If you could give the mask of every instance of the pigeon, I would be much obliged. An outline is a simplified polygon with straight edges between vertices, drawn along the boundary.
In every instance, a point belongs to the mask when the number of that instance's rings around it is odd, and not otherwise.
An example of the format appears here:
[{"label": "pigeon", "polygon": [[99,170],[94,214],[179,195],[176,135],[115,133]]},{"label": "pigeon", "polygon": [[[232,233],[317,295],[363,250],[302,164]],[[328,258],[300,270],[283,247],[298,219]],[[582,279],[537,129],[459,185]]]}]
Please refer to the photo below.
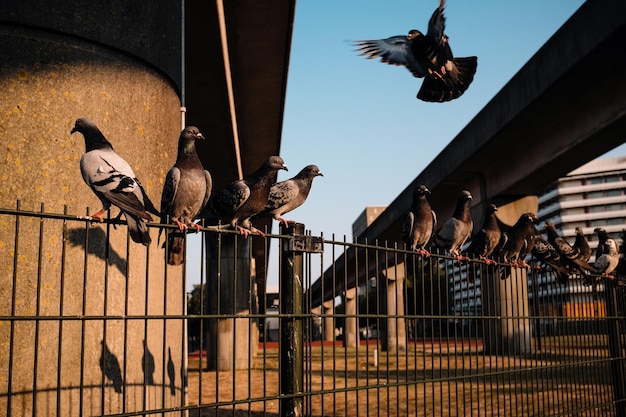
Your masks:
[{"label": "pigeon", "polygon": [[531,268],[525,261],[525,259],[532,249],[538,232],[534,225],[538,220],[534,213],[523,213],[516,223],[506,232],[502,233],[502,237],[499,246],[498,254],[504,262],[508,263],[513,268],[520,268],[518,267]]},{"label": "pigeon", "polygon": [[617,267],[619,263],[619,246],[615,240],[609,237],[603,244],[603,253],[598,257],[596,259],[593,266],[596,272],[601,274],[607,278],[614,279],[612,273]]},{"label": "pigeon", "polygon": [[109,209],[112,204],[120,208],[127,221],[130,234],[133,241],[148,246],[152,241],[145,221],[152,221],[152,218],[148,212],[160,217],[160,214],[148,197],[132,169],[126,161],[116,154],[111,144],[105,137],[93,121],[86,118],[78,118],[71,133],[79,132],[83,134],[85,142],[86,150],[80,161],[80,167],[83,179],[101,201],[103,208],[91,216],[102,222],[104,213]]},{"label": "pigeon", "polygon": [[501,231],[495,214],[498,209],[496,205],[490,204],[487,209],[484,222],[482,227],[472,239],[470,244],[466,251],[471,257],[478,258],[488,265],[494,265],[498,262],[489,258],[500,241],[501,235]]},{"label": "pigeon", "polygon": [[583,232],[582,228],[576,226],[575,230],[576,234],[574,245],[573,243],[573,248],[579,252],[578,259],[588,262],[590,258],[592,252],[588,242]]},{"label": "pigeon", "polygon": [[540,235],[536,235],[534,239],[534,244],[531,250],[531,255],[540,262],[549,266],[555,274],[556,278],[559,283],[564,283],[568,281],[570,273],[568,269],[561,263],[559,255],[553,245],[550,243]]},{"label": "pigeon", "polygon": [[436,229],[437,221],[436,215],[429,203],[427,197],[431,192],[424,184],[414,189],[412,197],[412,206],[406,214],[402,229],[402,239],[410,250],[416,252],[426,258],[430,256],[430,254],[426,247],[434,233]]},{"label": "pigeon", "polygon": [[[181,132],[178,143],[177,159],[174,165],[167,173],[161,199],[161,223],[165,224],[169,219],[177,225],[179,231],[167,232],[168,264],[173,265],[181,265],[183,261],[184,237],[183,233],[189,227],[194,227],[198,232],[200,228],[194,221],[208,201],[212,187],[212,179],[210,173],[204,169],[196,151],[195,140],[203,140],[205,139],[196,126],[188,126]],[[159,230],[159,240],[163,230]]]},{"label": "pigeon", "polygon": [[262,236],[265,234],[252,226],[250,219],[265,209],[269,198],[271,185],[275,184],[278,170],[289,171],[282,158],[278,156],[271,156],[251,175],[243,179],[234,181],[218,193],[210,198],[206,208],[205,218],[211,223],[221,222],[229,224],[233,229],[237,229],[246,239],[251,232],[256,232]]},{"label": "pigeon", "polygon": [[99,363],[101,370],[106,377],[111,380],[113,386],[116,393],[122,393],[123,389],[123,380],[119,362],[117,358],[108,348],[103,339],[101,342],[102,348]]},{"label": "pigeon", "polygon": [[545,232],[547,233],[548,241],[553,245],[560,257],[562,264],[570,270],[577,272],[584,276],[590,272],[594,272],[594,269],[585,260],[579,259],[580,251],[571,245],[562,237],[558,233],[555,226],[552,222],[545,222]]},{"label": "pigeon", "polygon": [[410,30],[407,36],[393,36],[385,39],[356,41],[355,45],[361,56],[365,56],[369,59],[380,58],[383,63],[400,66],[405,66],[416,78],[425,78],[417,95],[418,99],[428,102],[446,102],[460,97],[467,89],[473,80],[477,67],[477,57],[454,58],[448,40],[448,36],[444,33],[445,25],[444,9],[446,0],[440,0],[439,6],[434,12],[429,21],[426,35],[417,30]]},{"label": "pigeon", "polygon": [[460,253],[463,246],[472,233],[473,225],[470,208],[472,197],[471,193],[467,190],[463,190],[458,197],[455,210],[452,216],[444,222],[441,228],[434,237],[433,248],[441,250],[448,250],[457,261],[466,260]]},{"label": "pigeon", "polygon": [[316,165],[306,165],[297,175],[290,179],[276,183],[271,186],[268,201],[264,210],[254,217],[258,218],[272,215],[271,216],[276,220],[280,221],[286,228],[291,223],[295,223],[295,221],[285,219],[281,216],[299,207],[306,201],[312,185],[313,179],[318,176],[323,176],[323,174]]},{"label": "pigeon", "polygon": [[595,260],[605,253],[607,253],[609,249],[606,245],[606,241],[611,238],[612,238],[604,228],[594,228],[594,232],[598,237],[599,241],[596,249]]}]

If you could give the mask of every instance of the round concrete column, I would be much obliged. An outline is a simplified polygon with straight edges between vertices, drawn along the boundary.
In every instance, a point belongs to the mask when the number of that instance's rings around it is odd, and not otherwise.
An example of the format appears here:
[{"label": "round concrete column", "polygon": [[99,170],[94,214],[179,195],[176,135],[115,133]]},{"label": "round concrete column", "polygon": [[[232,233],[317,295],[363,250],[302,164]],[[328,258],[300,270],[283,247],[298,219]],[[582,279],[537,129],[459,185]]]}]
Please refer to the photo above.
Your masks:
[{"label": "round concrete column", "polygon": [[[0,215],[0,268],[5,279],[0,287],[0,316],[14,316],[17,320],[0,320],[0,407],[10,415],[101,415],[182,405],[183,397],[184,320],[165,320],[162,315],[183,313],[185,296],[181,268],[165,268],[162,251],[156,243],[157,228],[151,230],[153,243],[148,249],[129,240],[126,226],[111,227],[83,222]],[[180,4],[158,0],[146,6],[128,0],[100,6],[97,2],[48,2],[44,8],[39,1],[4,1],[0,8],[5,24],[0,24],[0,182],[0,208],[15,208],[18,199],[22,210],[48,212],[84,216],[88,206],[91,214],[101,208],[99,200],[82,181],[78,162],[85,149],[82,134],[69,135],[76,117],[93,118],[121,156],[128,161],[158,208],[164,176],[174,161],[181,124],[176,68],[180,69]],[[144,25],[162,22],[164,14],[178,25],[153,31]],[[148,321],[144,315],[159,317]]]}]

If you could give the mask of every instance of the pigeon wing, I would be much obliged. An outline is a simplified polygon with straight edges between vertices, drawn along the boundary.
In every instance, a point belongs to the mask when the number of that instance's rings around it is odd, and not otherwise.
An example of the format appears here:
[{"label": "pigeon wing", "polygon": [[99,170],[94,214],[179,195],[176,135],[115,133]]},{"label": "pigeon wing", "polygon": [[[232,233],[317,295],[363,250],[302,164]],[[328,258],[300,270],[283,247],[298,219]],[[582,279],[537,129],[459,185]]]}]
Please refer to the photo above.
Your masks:
[{"label": "pigeon wing", "polygon": [[174,166],[167,173],[161,199],[161,223],[165,223],[167,220],[167,216],[171,215],[171,211],[172,204],[176,196],[177,191],[180,178],[180,169]]},{"label": "pigeon wing", "polygon": [[296,182],[292,180],[287,180],[282,182],[274,184],[271,188],[270,193],[266,207],[266,210],[273,210],[282,207],[295,200],[299,195],[300,190]]},{"label": "pigeon wing", "polygon": [[369,59],[380,58],[381,62],[391,65],[404,66],[412,73],[414,77],[421,78],[425,76],[425,71],[422,67],[415,59],[411,51],[409,40],[406,36],[393,36],[388,38],[376,40],[365,40],[354,42],[361,56],[364,56]]}]

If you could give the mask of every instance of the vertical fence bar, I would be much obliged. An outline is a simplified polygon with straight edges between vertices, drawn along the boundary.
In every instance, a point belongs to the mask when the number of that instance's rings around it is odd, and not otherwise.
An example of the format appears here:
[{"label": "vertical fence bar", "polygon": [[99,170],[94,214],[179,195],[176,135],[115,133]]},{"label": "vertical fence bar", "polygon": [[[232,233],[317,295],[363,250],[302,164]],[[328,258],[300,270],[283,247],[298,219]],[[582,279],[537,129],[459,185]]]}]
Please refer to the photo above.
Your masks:
[{"label": "vertical fence bar", "polygon": [[608,342],[611,360],[611,370],[613,383],[615,410],[616,417],[622,417],[626,416],[626,386],[624,378],[624,361],[621,337],[620,320],[618,305],[618,287],[614,281],[606,280],[605,285],[606,308],[607,314]]},{"label": "vertical fence bar", "polygon": [[296,223],[285,229],[281,233],[292,237],[282,241],[281,249],[280,292],[280,345],[279,349],[280,361],[280,392],[281,396],[280,405],[280,415],[284,417],[303,416],[303,397],[293,395],[303,392],[303,330],[302,326],[303,298],[303,292],[302,281],[303,273],[302,252],[295,252],[293,242],[296,234],[304,234],[304,224]]}]

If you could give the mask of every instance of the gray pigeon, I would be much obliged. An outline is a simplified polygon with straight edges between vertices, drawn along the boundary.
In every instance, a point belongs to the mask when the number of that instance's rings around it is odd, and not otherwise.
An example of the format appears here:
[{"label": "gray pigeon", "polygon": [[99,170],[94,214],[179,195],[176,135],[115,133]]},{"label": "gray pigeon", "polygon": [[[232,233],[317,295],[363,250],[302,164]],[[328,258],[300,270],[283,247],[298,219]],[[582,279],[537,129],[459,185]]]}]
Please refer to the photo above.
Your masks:
[{"label": "gray pigeon", "polygon": [[[195,140],[204,140],[204,137],[195,126],[188,126],[181,132],[178,143],[177,159],[174,165],[167,173],[161,199],[161,223],[165,224],[168,218],[178,226],[178,232],[174,231],[167,232],[168,264],[173,265],[181,265],[183,261],[184,245],[184,232],[188,227],[201,228],[194,221],[208,201],[212,187],[212,179],[210,173],[204,169],[196,151]],[[163,230],[159,229],[159,240]]]},{"label": "gray pigeon", "polygon": [[555,226],[552,222],[545,222],[545,230],[547,234],[548,240],[555,248],[560,257],[562,264],[571,271],[575,271],[584,276],[590,272],[594,272],[593,267],[583,260],[579,258],[580,254],[580,251],[571,245],[562,237],[558,233]]},{"label": "gray pigeon", "polygon": [[145,221],[153,221],[148,211],[156,215],[160,215],[148,197],[133,171],[127,162],[115,153],[111,144],[97,127],[93,121],[85,118],[78,118],[71,133],[78,132],[82,133],[85,141],[86,151],[79,162],[83,179],[101,201],[103,208],[91,216],[103,222],[103,215],[113,204],[118,207],[125,216],[131,238],[136,242],[148,246],[152,241]]},{"label": "gray pigeon", "polygon": [[534,244],[531,250],[531,255],[540,262],[549,266],[555,274],[556,278],[559,283],[564,283],[568,281],[570,273],[568,269],[561,263],[559,255],[553,245],[551,244],[540,235],[536,235],[534,239]]},{"label": "gray pigeon", "polygon": [[532,249],[536,238],[539,234],[535,226],[538,220],[534,213],[523,213],[516,223],[506,232],[502,233],[502,238],[499,244],[500,249],[498,253],[502,260],[514,268],[524,267],[525,268],[531,268],[525,261],[525,259]]},{"label": "gray pigeon", "polygon": [[290,179],[276,183],[270,188],[270,192],[267,204],[264,210],[254,218],[260,217],[271,216],[288,227],[289,223],[293,223],[296,221],[283,219],[282,215],[287,213],[299,207],[306,201],[312,185],[313,179],[317,176],[324,176],[316,165],[306,165],[297,175]]},{"label": "gray pigeon", "polygon": [[460,252],[463,246],[472,233],[473,225],[470,208],[472,197],[471,193],[464,189],[458,196],[456,207],[452,217],[445,221],[435,236],[432,247],[441,250],[448,250],[455,259],[459,260],[467,260],[467,258],[461,256]]},{"label": "gray pigeon", "polygon": [[[596,228],[594,231],[598,237],[599,241],[596,250],[594,268],[597,272],[612,278],[611,274],[617,267],[619,263],[619,246],[617,243],[604,228]],[[613,263],[617,263],[614,266]]]},{"label": "gray pigeon", "polygon": [[417,95],[418,99],[429,102],[446,102],[460,97],[467,89],[473,80],[477,65],[477,57],[454,58],[445,33],[445,21],[444,14],[445,0],[440,0],[440,5],[434,12],[429,21],[428,30],[425,35],[417,30],[410,30],[407,36],[394,36],[389,38],[377,40],[366,40],[354,42],[361,54],[369,59],[381,57],[381,62],[393,65],[404,66],[417,78],[425,78],[423,83]]},{"label": "gray pigeon", "polygon": [[466,252],[471,256],[476,258],[477,257],[488,265],[490,264],[494,265],[498,262],[489,258],[500,241],[501,235],[501,231],[495,214],[498,209],[496,205],[490,204],[486,211],[485,218],[482,228],[480,229],[472,239],[470,244]]},{"label": "gray pigeon", "polygon": [[434,233],[437,223],[436,213],[432,210],[427,198],[431,191],[423,184],[413,190],[412,201],[411,207],[406,214],[402,229],[402,239],[410,250],[418,253],[424,257],[429,257],[430,254],[426,247]]},{"label": "gray pigeon", "polygon": [[271,186],[276,183],[277,171],[283,169],[288,171],[284,161],[278,156],[271,156],[253,174],[241,180],[234,181],[221,191],[210,198],[206,208],[206,215],[204,216],[209,223],[214,224],[218,222],[229,224],[233,229],[237,229],[246,237],[252,232],[257,232],[264,237],[264,233],[252,226],[250,219],[262,211],[267,205]]}]

